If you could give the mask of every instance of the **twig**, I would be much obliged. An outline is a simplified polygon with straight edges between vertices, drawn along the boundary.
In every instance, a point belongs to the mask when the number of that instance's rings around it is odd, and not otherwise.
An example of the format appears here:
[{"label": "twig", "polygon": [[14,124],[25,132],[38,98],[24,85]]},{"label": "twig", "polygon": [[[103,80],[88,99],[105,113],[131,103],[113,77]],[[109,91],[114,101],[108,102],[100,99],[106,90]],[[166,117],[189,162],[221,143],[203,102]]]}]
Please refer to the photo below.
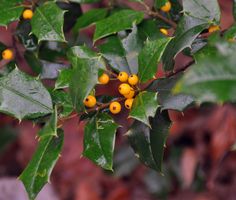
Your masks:
[{"label": "twig", "polygon": [[147,14],[152,17],[158,18],[162,20],[170,25],[175,29],[177,28],[177,24],[173,21],[165,17],[158,12],[157,11],[153,11],[146,3],[141,1],[140,4],[141,4],[145,7],[146,11]]},{"label": "twig", "polygon": [[186,64],[182,67],[179,69],[175,71],[173,71],[165,75],[165,77],[168,77],[166,78],[171,77],[179,73],[184,71],[193,64],[196,62],[193,60],[190,61],[190,62]]}]

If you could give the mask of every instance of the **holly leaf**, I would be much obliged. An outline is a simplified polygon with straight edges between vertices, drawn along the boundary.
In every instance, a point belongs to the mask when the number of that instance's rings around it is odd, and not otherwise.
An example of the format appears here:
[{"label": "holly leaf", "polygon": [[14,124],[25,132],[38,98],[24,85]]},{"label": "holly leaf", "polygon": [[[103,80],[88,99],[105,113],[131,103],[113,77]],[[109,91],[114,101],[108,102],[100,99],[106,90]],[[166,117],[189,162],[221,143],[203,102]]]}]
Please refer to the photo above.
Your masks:
[{"label": "holly leaf", "polygon": [[49,120],[42,129],[38,132],[38,136],[41,138],[47,136],[57,136],[55,137],[59,136],[57,134],[57,108],[55,107],[54,111],[51,116]]},{"label": "holly leaf", "polygon": [[182,73],[181,73],[177,75],[169,78],[164,78],[158,79],[152,82],[152,83],[147,89],[148,91],[157,92],[158,92],[158,103],[159,101],[161,107],[161,111],[170,109],[172,110],[183,111],[192,104],[193,104],[194,100],[190,95],[183,94],[179,94],[173,95],[172,93],[172,89],[183,75]]},{"label": "holly leaf", "polygon": [[64,11],[63,11],[57,6],[55,2],[47,2],[41,6],[37,7],[37,8],[33,17],[31,21],[33,34],[35,34],[38,39],[39,43],[41,41],[51,41],[66,42],[65,39],[63,31],[64,15]]},{"label": "holly leaf", "polygon": [[69,83],[71,79],[72,75],[72,70],[70,69],[63,69],[59,71],[59,74],[55,84],[55,89],[61,89],[69,87]]},{"label": "holly leaf", "polygon": [[115,141],[115,136],[116,130],[118,126],[109,115],[102,113],[100,113],[94,117],[87,123],[85,127],[84,144],[84,148],[83,155],[91,160],[96,164],[108,170],[112,170],[113,162],[113,156]]},{"label": "holly leaf", "polygon": [[19,19],[24,9],[24,5],[23,7],[22,2],[23,4],[22,0],[10,0],[12,1],[6,0],[1,0],[0,7],[0,13],[1,11],[0,20],[0,26],[6,26],[11,22],[15,21]]},{"label": "holly leaf", "polygon": [[129,117],[133,118],[140,121],[148,126],[150,126],[149,121],[149,117],[153,117],[155,114],[158,107],[159,107],[157,99],[157,93],[149,92],[148,92],[144,91],[146,92],[141,92],[135,97],[131,112],[130,111]]},{"label": "holly leaf", "polygon": [[188,94],[194,96],[198,103],[207,102],[211,102],[220,103],[228,101],[235,102],[236,100],[235,90],[236,82],[236,70],[235,66],[236,62],[234,54],[235,50],[231,52],[233,54],[225,55],[225,56],[219,53],[214,55],[210,57],[206,57],[203,59],[198,61],[198,63],[194,65],[185,73],[183,77],[176,85],[173,90],[174,93],[181,93]]},{"label": "holly leaf", "polygon": [[15,117],[19,119],[28,118],[35,118],[46,115],[53,112],[51,99],[50,95],[40,81],[20,71],[16,67],[16,69],[0,79],[0,112],[6,113]]},{"label": "holly leaf", "polygon": [[75,26],[73,27],[73,31],[75,34],[79,30],[88,26],[92,24],[105,18],[108,12],[108,10],[104,8],[101,8],[97,9],[92,9],[86,12],[81,16],[77,19]]},{"label": "holly leaf", "polygon": [[139,67],[139,78],[141,82],[145,82],[155,77],[155,75],[157,71],[157,66],[159,62],[166,47],[171,40],[171,38],[162,38],[164,39],[160,39],[153,41],[147,41],[143,49],[140,53],[138,57]]},{"label": "holly leaf", "polygon": [[132,28],[133,23],[137,24],[141,22],[144,16],[143,12],[133,11],[135,10],[124,9],[126,10],[122,10],[115,13],[109,17],[100,21],[96,22],[96,28],[94,36],[94,41],[98,41],[97,40],[110,35],[113,34],[114,34],[120,31],[130,29]]},{"label": "holly leaf", "polygon": [[72,47],[68,54],[68,57],[71,62],[73,68],[72,71],[72,76],[69,84],[70,92],[73,104],[76,108],[78,112],[82,111],[84,108],[83,102],[85,98],[86,98],[97,83],[98,81],[98,73],[99,69],[105,69],[105,64],[102,59],[101,56],[99,56],[94,52],[90,50],[86,47]]},{"label": "holly leaf", "polygon": [[158,172],[162,172],[162,164],[164,152],[164,148],[168,134],[170,125],[170,121],[167,112],[163,112],[161,113],[158,111],[153,118],[150,119],[151,128],[145,124],[139,121],[135,121],[132,126],[130,130],[128,131],[126,135],[127,135],[130,143],[135,153],[135,154],[142,163],[151,168],[158,171]]},{"label": "holly leaf", "polygon": [[41,138],[40,139],[37,149],[28,165],[19,178],[23,183],[29,196],[29,200],[33,200],[35,199],[37,195],[46,183],[50,182],[49,178],[50,178],[51,173],[60,155],[62,149],[64,137],[63,131],[60,128],[57,132],[58,137],[52,135],[43,137]]}]

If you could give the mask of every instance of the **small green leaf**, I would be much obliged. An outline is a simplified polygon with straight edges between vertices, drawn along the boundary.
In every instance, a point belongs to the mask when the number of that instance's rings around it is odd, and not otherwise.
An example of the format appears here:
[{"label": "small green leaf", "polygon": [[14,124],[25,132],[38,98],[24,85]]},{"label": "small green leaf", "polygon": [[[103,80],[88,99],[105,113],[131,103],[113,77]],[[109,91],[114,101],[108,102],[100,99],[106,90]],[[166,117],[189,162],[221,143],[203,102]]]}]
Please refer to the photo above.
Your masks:
[{"label": "small green leaf", "polygon": [[94,52],[90,50],[86,47],[72,47],[68,54],[68,57],[71,62],[73,68],[72,71],[72,76],[69,84],[70,92],[72,98],[72,102],[73,104],[76,108],[78,112],[82,111],[84,108],[83,102],[85,98],[86,98],[97,83],[98,81],[98,73],[99,69],[105,69],[105,64],[100,56],[99,56]]},{"label": "small green leaf", "polygon": [[154,1],[155,8],[159,8],[158,9],[165,5],[169,0],[154,0]]},{"label": "small green leaf", "polygon": [[1,0],[0,7],[0,13],[1,11],[0,20],[0,26],[6,26],[11,22],[15,21],[19,19],[22,13],[24,8],[22,4],[23,0]]},{"label": "small green leaf", "polygon": [[52,103],[50,95],[44,87],[40,81],[20,71],[17,68],[4,77],[0,78],[0,111],[14,116],[19,119],[26,118],[34,118],[46,115],[47,114],[52,113],[53,109],[52,108]]},{"label": "small green leaf", "polygon": [[32,32],[35,34],[39,41],[45,41],[49,40],[50,41],[54,41],[65,42],[65,39],[63,31],[64,15],[64,11],[63,11],[57,6],[55,2],[47,2],[41,6],[37,7],[36,11],[31,21],[32,27]]},{"label": "small green leaf", "polygon": [[55,108],[53,113],[52,114],[50,119],[45,125],[38,133],[38,135],[40,138],[48,136],[56,136],[57,138],[57,108]]},{"label": "small green leaf", "polygon": [[155,75],[157,71],[157,66],[159,62],[166,47],[171,40],[171,38],[162,38],[164,39],[160,39],[153,41],[147,41],[143,49],[140,53],[138,57],[139,63],[139,77],[141,82],[145,82],[155,77]]},{"label": "small green leaf", "polygon": [[29,200],[34,200],[39,192],[43,187],[44,185],[50,181],[49,178],[54,167],[60,155],[62,149],[64,137],[63,131],[62,130],[58,130],[58,135],[57,137],[53,136],[49,136],[41,138],[37,149],[28,165],[19,178],[23,183],[29,196]]},{"label": "small green leaf", "polygon": [[85,28],[86,27],[92,24],[105,18],[108,12],[108,10],[104,8],[101,8],[97,9],[92,9],[83,14],[82,16],[78,18],[74,27],[73,26],[73,30],[75,33],[79,31],[79,29]]},{"label": "small green leaf", "polygon": [[132,108],[132,109],[130,113],[130,117],[140,121],[144,123],[148,126],[150,126],[149,121],[149,117],[153,117],[155,114],[158,107],[159,107],[157,99],[157,93],[149,92],[140,92],[135,98]]},{"label": "small green leaf", "polygon": [[96,164],[108,170],[112,170],[113,162],[113,156],[115,141],[115,136],[116,130],[118,126],[109,115],[103,113],[101,113],[91,119],[86,125],[85,127],[84,140],[84,148],[83,155],[91,160]]},{"label": "small green leaf", "polygon": [[63,69],[59,71],[59,74],[55,84],[55,89],[61,89],[69,87],[69,83],[71,79],[72,75],[72,69]]},{"label": "small green leaf", "polygon": [[141,22],[144,16],[143,12],[133,11],[135,10],[130,10],[126,9],[128,10],[123,10],[119,11],[107,18],[100,21],[96,23],[96,28],[94,36],[94,41],[98,41],[97,40],[110,35],[118,32],[124,30],[133,28],[132,27],[133,23],[135,23],[137,24]]}]

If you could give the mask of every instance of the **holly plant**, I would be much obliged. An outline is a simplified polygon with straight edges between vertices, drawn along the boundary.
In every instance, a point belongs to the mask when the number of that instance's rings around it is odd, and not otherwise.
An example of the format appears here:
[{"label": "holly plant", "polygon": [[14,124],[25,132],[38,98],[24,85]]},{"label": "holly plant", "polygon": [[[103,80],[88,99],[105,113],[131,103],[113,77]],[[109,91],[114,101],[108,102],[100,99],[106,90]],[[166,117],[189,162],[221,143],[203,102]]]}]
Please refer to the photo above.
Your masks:
[{"label": "holly plant", "polygon": [[[1,0],[0,7],[0,26],[11,34],[12,45],[0,43],[1,60],[0,65],[0,111],[21,120],[31,120],[35,123],[41,125],[42,129],[37,134],[38,146],[31,160],[19,178],[23,182],[30,199],[34,199],[45,184],[49,181],[51,172],[59,157],[63,147],[63,123],[70,119],[77,118],[81,121],[85,121],[84,134],[84,150],[82,155],[106,170],[113,170],[113,155],[117,130],[127,129],[126,137],[139,160],[145,165],[161,173],[165,145],[171,123],[168,110],[183,111],[190,106],[199,106],[206,103],[213,103],[236,102],[236,60],[235,51],[236,25],[224,30],[220,26],[220,20],[221,14],[217,0],[155,0],[151,3],[140,0],[121,1],[111,0],[105,2],[98,0]],[[91,4],[91,9],[84,11],[84,4]],[[175,65],[176,56],[184,60]],[[232,9],[236,18],[236,3]],[[26,68],[26,62],[30,69]]]}]

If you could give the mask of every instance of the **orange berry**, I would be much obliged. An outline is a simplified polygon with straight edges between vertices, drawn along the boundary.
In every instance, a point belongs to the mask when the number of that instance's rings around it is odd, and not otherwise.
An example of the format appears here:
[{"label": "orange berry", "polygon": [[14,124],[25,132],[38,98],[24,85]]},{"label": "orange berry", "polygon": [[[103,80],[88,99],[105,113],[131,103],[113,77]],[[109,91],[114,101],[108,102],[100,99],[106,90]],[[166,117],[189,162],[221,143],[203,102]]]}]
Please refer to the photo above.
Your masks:
[{"label": "orange berry", "polygon": [[160,31],[162,34],[167,36],[168,34],[168,30],[164,28],[161,28]]},{"label": "orange berry", "polygon": [[122,82],[126,82],[127,81],[129,76],[128,75],[126,72],[120,72],[117,78],[119,79],[117,80],[120,80]]},{"label": "orange berry", "polygon": [[125,106],[127,109],[131,109],[132,107],[132,106],[134,99],[132,98],[128,99],[127,98],[125,102]]},{"label": "orange berry", "polygon": [[32,19],[33,15],[34,14],[32,10],[28,9],[26,9],[25,11],[24,9],[23,15],[23,19],[28,19],[28,20]]},{"label": "orange berry", "polygon": [[115,101],[111,103],[109,107],[110,112],[114,114],[116,114],[120,113],[121,109],[121,104],[119,102]]},{"label": "orange berry", "polygon": [[209,33],[212,33],[220,30],[220,26],[216,25],[213,25],[209,27],[208,30]]},{"label": "orange berry", "polygon": [[130,75],[128,79],[128,83],[131,85],[136,85],[138,83],[139,79],[137,75],[133,74],[131,75]]},{"label": "orange berry", "polygon": [[119,90],[120,94],[125,95],[127,95],[131,90],[131,89],[130,85],[129,85],[125,83],[124,83],[119,86]]},{"label": "orange berry", "polygon": [[134,89],[132,87],[130,91],[128,94],[124,95],[125,98],[129,99],[134,97],[135,93]]},{"label": "orange berry", "polygon": [[110,77],[105,73],[103,73],[99,78],[98,80],[100,84],[106,84],[110,81]]},{"label": "orange berry", "polygon": [[96,98],[94,96],[90,95],[84,100],[84,105],[87,107],[91,108],[95,106],[96,104]]},{"label": "orange berry", "polygon": [[9,60],[13,59],[14,55],[13,51],[9,49],[7,49],[3,51],[2,54],[2,58],[5,60]]},{"label": "orange berry", "polygon": [[164,12],[169,12],[171,9],[171,3],[168,1],[167,1],[164,6],[163,5],[160,9]]}]

